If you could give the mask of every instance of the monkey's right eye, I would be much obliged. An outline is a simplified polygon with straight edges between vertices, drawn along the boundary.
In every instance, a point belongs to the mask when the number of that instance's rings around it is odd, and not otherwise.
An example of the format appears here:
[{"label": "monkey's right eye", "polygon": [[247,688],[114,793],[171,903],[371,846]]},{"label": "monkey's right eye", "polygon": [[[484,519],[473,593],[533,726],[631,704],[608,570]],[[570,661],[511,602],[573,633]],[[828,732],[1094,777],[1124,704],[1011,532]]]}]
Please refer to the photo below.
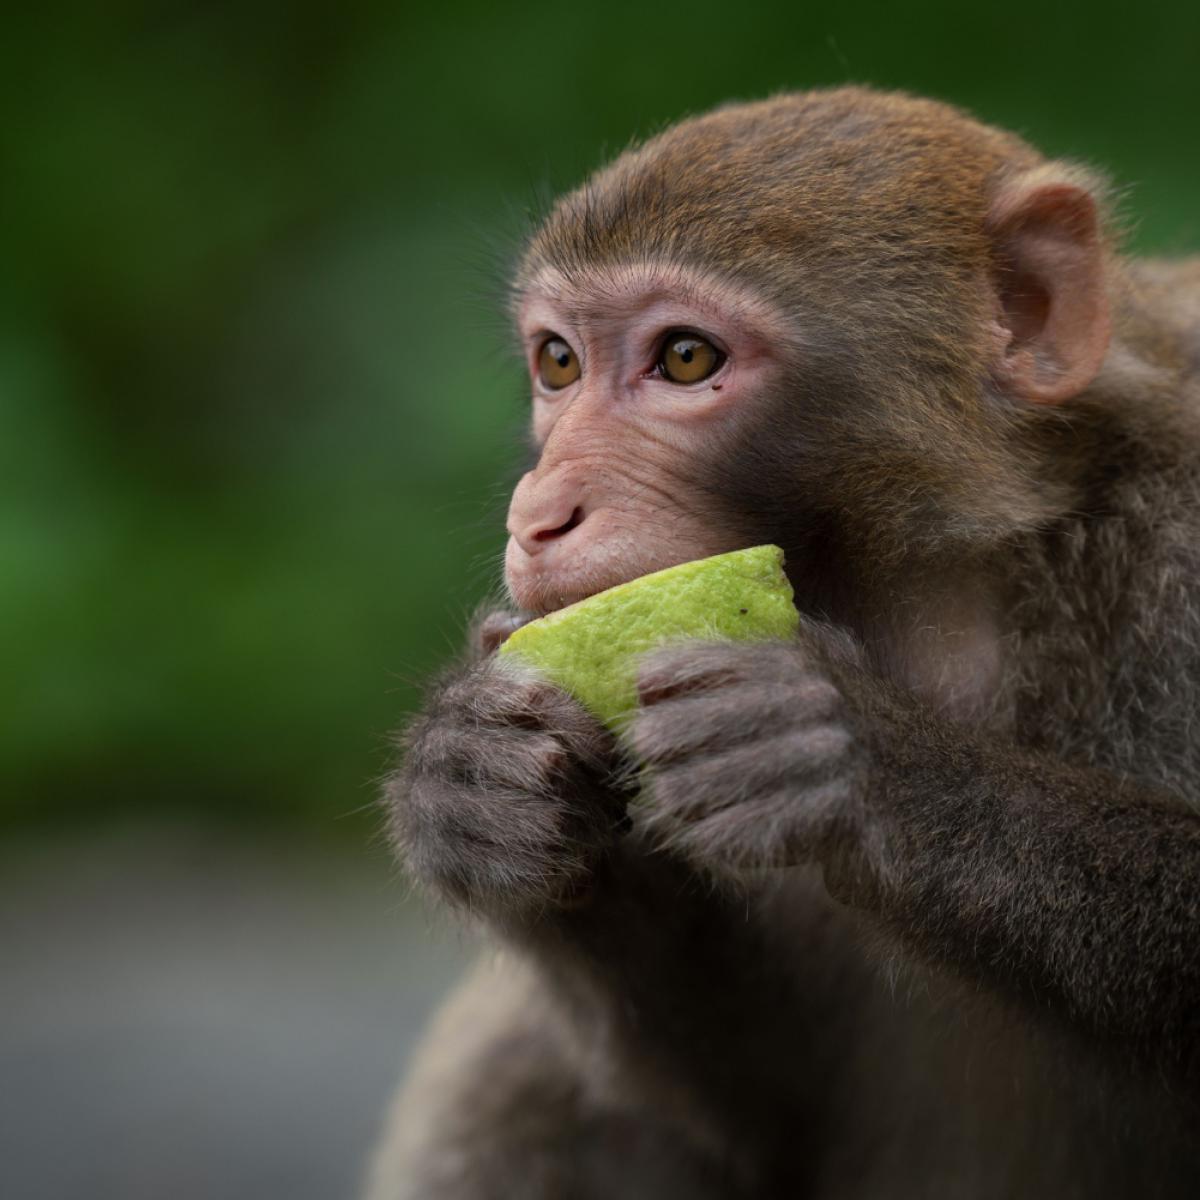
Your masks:
[{"label": "monkey's right eye", "polygon": [[558,390],[577,380],[580,375],[580,366],[576,355],[566,342],[556,337],[551,337],[544,342],[539,352],[538,363],[539,376],[543,385],[552,390]]}]

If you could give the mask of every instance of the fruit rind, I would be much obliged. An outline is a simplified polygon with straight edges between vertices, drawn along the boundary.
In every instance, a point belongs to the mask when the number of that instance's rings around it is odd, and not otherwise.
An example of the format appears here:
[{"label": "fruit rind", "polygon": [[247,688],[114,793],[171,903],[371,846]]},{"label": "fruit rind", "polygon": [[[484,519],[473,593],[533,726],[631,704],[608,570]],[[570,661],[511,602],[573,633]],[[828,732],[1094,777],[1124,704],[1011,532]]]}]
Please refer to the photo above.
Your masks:
[{"label": "fruit rind", "polygon": [[636,706],[636,676],[638,661],[646,652],[667,643],[688,639],[717,640],[758,640],[793,638],[800,622],[783,567],[783,551],[777,546],[763,545],[680,564],[619,585],[531,622],[514,632],[500,648],[501,656],[518,655],[576,698],[603,723],[618,732]]}]

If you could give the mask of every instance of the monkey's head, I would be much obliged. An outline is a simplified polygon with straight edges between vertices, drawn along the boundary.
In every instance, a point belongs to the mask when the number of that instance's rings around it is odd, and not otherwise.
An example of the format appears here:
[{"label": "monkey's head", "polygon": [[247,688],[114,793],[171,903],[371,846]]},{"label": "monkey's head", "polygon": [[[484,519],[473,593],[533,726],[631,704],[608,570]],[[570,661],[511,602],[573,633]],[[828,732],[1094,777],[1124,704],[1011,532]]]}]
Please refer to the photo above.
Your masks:
[{"label": "monkey's head", "polygon": [[1089,388],[1108,349],[1110,254],[1097,212],[1096,183],[1078,169],[1046,161],[1026,144],[938,103],[853,88],[793,95],[727,108],[684,122],[624,155],[558,203],[529,243],[515,280],[512,308],[533,385],[533,435],[540,457],[512,495],[506,568],[510,590],[520,607],[542,612],[654,569],[767,540],[784,546],[802,604],[829,609],[834,587],[850,588],[996,546],[1066,505],[1071,482],[1043,448],[1062,423],[1054,408]]}]

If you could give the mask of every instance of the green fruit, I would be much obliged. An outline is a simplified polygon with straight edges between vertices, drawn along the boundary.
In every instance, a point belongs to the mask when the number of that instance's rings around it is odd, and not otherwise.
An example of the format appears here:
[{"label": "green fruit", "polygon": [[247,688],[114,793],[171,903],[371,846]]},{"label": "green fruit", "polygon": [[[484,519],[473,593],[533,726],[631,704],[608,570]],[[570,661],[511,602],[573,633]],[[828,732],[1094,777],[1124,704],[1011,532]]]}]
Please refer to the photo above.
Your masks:
[{"label": "green fruit", "polygon": [[614,587],[520,627],[500,648],[500,655],[519,655],[576,698],[605,725],[618,731],[636,706],[637,662],[644,653],[665,643],[690,639],[782,640],[795,635],[799,620],[789,583],[783,571],[783,551],[775,545],[764,545],[673,566]]}]

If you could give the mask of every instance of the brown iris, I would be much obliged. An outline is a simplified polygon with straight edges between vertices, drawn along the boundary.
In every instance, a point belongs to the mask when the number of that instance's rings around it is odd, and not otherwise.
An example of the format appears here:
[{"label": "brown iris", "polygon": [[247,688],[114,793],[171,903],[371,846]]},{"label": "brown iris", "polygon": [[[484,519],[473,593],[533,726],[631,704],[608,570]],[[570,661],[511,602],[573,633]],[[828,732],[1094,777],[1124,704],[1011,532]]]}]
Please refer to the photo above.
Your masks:
[{"label": "brown iris", "polygon": [[558,390],[577,380],[580,375],[580,365],[574,352],[566,342],[556,337],[551,337],[544,342],[539,352],[538,369],[541,382],[549,389]]},{"label": "brown iris", "polygon": [[706,339],[692,333],[671,333],[664,341],[658,365],[660,374],[670,381],[681,384],[690,384],[704,380],[714,373],[724,361],[722,353]]}]

